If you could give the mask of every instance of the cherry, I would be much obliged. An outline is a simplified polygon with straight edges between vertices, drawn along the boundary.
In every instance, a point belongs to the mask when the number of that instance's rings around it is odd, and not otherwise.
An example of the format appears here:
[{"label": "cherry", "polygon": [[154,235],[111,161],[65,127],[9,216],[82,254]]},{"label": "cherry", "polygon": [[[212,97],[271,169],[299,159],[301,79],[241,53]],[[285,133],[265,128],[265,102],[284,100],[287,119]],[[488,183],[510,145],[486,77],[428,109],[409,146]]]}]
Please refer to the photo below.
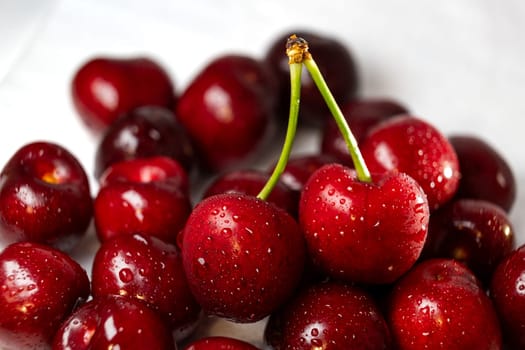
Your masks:
[{"label": "cherry", "polygon": [[64,350],[75,349],[79,350],[98,349],[141,349],[172,350],[176,349],[172,335],[157,313],[156,313],[141,302],[131,299],[113,296],[108,296],[92,300],[79,308],[62,324],[55,336],[53,343],[53,350]]},{"label": "cherry", "polygon": [[100,187],[119,182],[128,182],[147,183],[159,181],[166,181],[180,190],[184,193],[189,193],[189,179],[186,170],[174,159],[163,156],[146,157],[126,160],[113,164],[106,169],[99,179],[99,183]]},{"label": "cherry", "polygon": [[195,163],[195,158],[192,144],[187,133],[170,110],[160,107],[147,106],[134,109],[123,115],[108,128],[101,139],[96,150],[95,169],[95,175],[98,179],[106,168],[117,162],[138,158],[158,156],[165,156],[177,160],[189,172]]},{"label": "cherry", "polygon": [[217,58],[208,64],[192,81],[180,97],[176,107],[176,113],[180,121],[184,126],[193,140],[204,168],[213,171],[225,170],[234,163],[244,159],[253,154],[268,133],[270,122],[272,117],[275,92],[271,83],[272,79],[271,72],[260,62],[250,57],[237,55],[225,55]]},{"label": "cherry", "polygon": [[501,349],[501,334],[497,317],[493,305],[476,278],[463,264],[451,259],[431,259],[422,262],[409,271],[394,287],[390,297],[387,318],[396,348],[401,349],[473,349]]},{"label": "cherry", "polygon": [[490,287],[490,295],[493,301],[501,323],[501,328],[504,334],[504,339],[508,344],[510,349],[520,349],[525,347],[525,265],[525,245],[522,246],[510,253],[497,267],[493,275]]},{"label": "cherry", "polygon": [[182,237],[182,259],[189,285],[195,297],[206,313],[223,317],[239,322],[253,322],[266,317],[289,298],[300,280],[305,256],[303,236],[297,224],[292,217],[283,210],[270,203],[252,196],[240,194],[220,194],[206,198],[196,205],[187,221]]},{"label": "cherry", "polygon": [[211,336],[209,337],[203,338],[192,342],[183,349],[186,350],[256,350],[259,349],[250,344],[240,340],[228,337],[220,336]]},{"label": "cherry", "polygon": [[94,221],[97,234],[100,240],[103,241],[118,235],[140,233],[147,236],[154,236],[176,245],[177,235],[183,227],[192,207],[189,197],[187,176],[184,170],[175,160],[165,157],[153,157],[151,158],[142,158],[119,162],[112,165],[104,172],[101,178],[101,187],[94,201]]},{"label": "cherry", "polygon": [[32,241],[50,245],[65,251],[71,250],[85,233],[92,218],[92,200],[88,178],[81,164],[74,155],[60,145],[48,142],[33,142],[22,147],[12,155],[0,174],[0,240],[5,244],[21,241]]},{"label": "cherry", "polygon": [[277,102],[277,95],[276,91],[278,86],[278,82],[277,78],[273,73],[271,67],[259,60],[242,54],[228,54],[214,58],[208,65],[209,69],[211,65],[215,69],[233,74],[241,83],[245,84],[244,88],[257,94],[268,108],[273,109]]},{"label": "cherry", "polygon": [[[327,83],[333,90],[336,100],[340,103],[344,104],[354,97],[358,88],[358,79],[357,68],[350,50],[337,38],[309,31],[295,31],[297,36],[307,39],[310,47],[316,52],[316,60],[320,70],[326,78]],[[268,49],[265,60],[274,71],[279,80],[278,97],[279,115],[286,116],[289,104],[290,88],[288,57],[282,54],[286,40],[290,34],[286,34],[277,38]],[[301,101],[301,118],[306,121],[319,124],[325,120],[328,113],[325,103],[314,82],[306,73],[302,78],[301,88],[302,92]]]},{"label": "cherry", "polygon": [[299,221],[304,232],[309,252],[315,264],[331,276],[348,281],[368,283],[389,283],[394,281],[409,269],[420,256],[426,238],[429,210],[425,195],[420,187],[412,178],[402,173],[391,173],[374,175],[371,182],[359,181],[354,170],[339,164],[324,165],[310,177],[302,193],[299,209]]},{"label": "cherry", "polygon": [[95,299],[102,296],[111,295],[119,295],[128,298],[140,300],[161,314],[172,330],[182,338],[188,335],[193,329],[199,317],[200,309],[190,292],[183,270],[181,256],[176,247],[152,236],[146,236],[136,234],[117,236],[102,243],[94,258],[92,270],[92,293]]},{"label": "cherry", "polygon": [[393,282],[409,269],[420,256],[427,233],[427,226],[429,219],[429,206],[424,192],[414,179],[404,173],[394,172],[371,175],[363,159],[356,140],[309,50],[308,43],[303,39],[292,35],[287,43],[287,53],[289,57],[292,77],[292,94],[298,83],[292,74],[304,64],[323,97],[344,139],[355,167],[355,171],[340,164],[331,164],[321,167],[311,175],[302,192],[299,207],[299,221],[306,239],[309,254],[315,265],[330,276],[347,281],[378,284]]},{"label": "cherry", "polygon": [[169,75],[159,64],[150,58],[142,57],[122,58],[101,56],[92,58],[79,67],[75,74],[71,84],[71,90],[74,106],[85,124],[96,133],[101,133],[121,115],[135,108],[146,105],[155,105],[170,108],[175,102],[174,87]]},{"label": "cherry", "polygon": [[[399,114],[408,113],[408,109],[395,100],[387,98],[355,98],[342,106],[342,111],[346,119],[349,124],[358,144],[361,144],[371,129],[381,122]],[[333,156],[340,162],[346,165],[351,165],[352,163],[348,148],[341,134],[337,125],[333,119],[328,119],[322,130],[321,145],[321,149],[323,153]]]},{"label": "cherry", "polygon": [[498,206],[487,201],[471,199],[458,199],[444,206],[432,214],[430,218],[428,237],[424,250],[423,255],[427,257],[442,257],[453,258],[466,264],[482,282],[488,283],[494,270],[501,260],[514,249],[515,239],[514,230],[510,221],[505,212]]},{"label": "cherry", "polygon": [[21,242],[7,246],[0,254],[0,349],[41,349],[50,347],[53,336],[63,321],[77,305],[87,299],[90,289],[88,276],[81,266],[65,254],[51,247],[32,242]]},{"label": "cherry", "polygon": [[289,303],[277,312],[271,315],[265,330],[265,338],[268,344],[274,349],[370,349],[390,349],[390,336],[388,327],[374,300],[363,290],[357,287],[334,282],[328,282],[311,286],[302,291]]},{"label": "cherry", "polygon": [[294,156],[289,159],[283,172],[280,179],[285,184],[290,188],[300,194],[310,176],[319,168],[324,165],[337,162],[335,158],[325,154],[304,154]]},{"label": "cherry", "polygon": [[[203,195],[204,198],[217,194],[224,193],[240,193],[255,196],[259,193],[271,176],[258,170],[244,169],[246,170],[234,170],[224,173],[213,180],[207,187]],[[285,210],[293,216],[297,216],[298,198],[297,192],[292,191],[286,184],[279,180],[266,200]]]},{"label": "cherry", "polygon": [[461,178],[456,196],[458,198],[470,198],[487,200],[501,206],[507,213],[511,209],[516,197],[516,181],[512,171],[509,165],[496,149],[480,138],[472,135],[455,135],[448,138],[454,148],[458,157],[461,173]]},{"label": "cherry", "polygon": [[400,115],[383,122],[371,131],[361,145],[363,156],[372,172],[400,171],[408,174],[418,182],[426,193],[430,208],[434,210],[452,198],[457,190],[460,176],[458,159],[453,147],[443,135],[431,124],[421,119],[408,115]]}]

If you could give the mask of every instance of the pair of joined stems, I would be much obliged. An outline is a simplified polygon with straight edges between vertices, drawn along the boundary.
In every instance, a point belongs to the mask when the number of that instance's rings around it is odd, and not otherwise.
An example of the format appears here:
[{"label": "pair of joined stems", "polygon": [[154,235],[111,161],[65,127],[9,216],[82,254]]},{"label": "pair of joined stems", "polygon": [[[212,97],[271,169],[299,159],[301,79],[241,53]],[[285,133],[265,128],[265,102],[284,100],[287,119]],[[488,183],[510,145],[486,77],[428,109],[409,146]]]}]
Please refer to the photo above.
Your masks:
[{"label": "pair of joined stems", "polygon": [[371,182],[371,177],[357,144],[357,141],[352,133],[346,120],[317,65],[308,49],[308,43],[302,38],[293,35],[288,39],[286,52],[289,58],[290,79],[291,87],[289,117],[286,135],[283,147],[277,163],[268,181],[257,196],[260,199],[266,200],[277,183],[287,164],[292,148],[295,137],[297,127],[300,104],[301,76],[304,65],[321,94],[331,113],[342,135],[347,146],[353,162],[358,180],[365,182]]}]

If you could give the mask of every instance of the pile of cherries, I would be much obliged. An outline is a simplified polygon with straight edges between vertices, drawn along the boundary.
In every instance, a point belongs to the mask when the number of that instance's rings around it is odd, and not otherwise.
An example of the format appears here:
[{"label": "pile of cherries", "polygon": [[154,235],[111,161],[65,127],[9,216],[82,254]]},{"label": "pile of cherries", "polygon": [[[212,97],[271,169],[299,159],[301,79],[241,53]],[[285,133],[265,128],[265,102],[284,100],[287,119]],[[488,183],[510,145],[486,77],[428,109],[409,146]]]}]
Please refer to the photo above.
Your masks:
[{"label": "pile of cherries", "polygon": [[[508,216],[516,197],[516,182],[508,164],[494,148],[473,134],[444,136],[436,127],[391,98],[359,98],[359,75],[349,49],[335,38],[311,32],[299,32],[310,46],[308,73],[314,60],[346,119],[334,119],[314,75],[302,74],[298,127],[319,130],[321,142],[318,154],[293,154],[268,195],[260,193],[276,171],[273,165],[266,170],[252,167],[283,135],[291,105],[290,68],[293,60],[284,53],[288,35],[277,38],[263,59],[241,54],[216,57],[180,93],[165,70],[151,58],[96,57],[81,65],[72,80],[72,99],[80,117],[97,138],[95,177],[97,188],[94,194],[86,170],[66,148],[51,142],[28,143],[14,154],[0,172],[0,238],[5,247],[0,255],[0,349],[256,349],[255,345],[225,336],[195,339],[195,331],[206,317],[219,317],[243,324],[267,319],[263,337],[269,349],[512,349],[525,348],[525,247],[515,248],[515,234]],[[91,277],[69,254],[92,225],[101,243],[93,261]],[[360,147],[352,151],[348,137]],[[288,123],[287,140],[294,131]]]}]

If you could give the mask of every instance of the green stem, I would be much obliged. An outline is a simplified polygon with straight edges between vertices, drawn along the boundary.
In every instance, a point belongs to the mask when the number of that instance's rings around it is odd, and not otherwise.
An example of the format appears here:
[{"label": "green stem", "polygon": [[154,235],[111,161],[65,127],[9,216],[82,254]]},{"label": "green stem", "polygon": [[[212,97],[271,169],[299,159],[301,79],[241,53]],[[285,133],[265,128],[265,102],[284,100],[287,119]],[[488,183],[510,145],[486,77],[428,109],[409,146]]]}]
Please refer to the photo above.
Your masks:
[{"label": "green stem", "polygon": [[260,199],[266,200],[279,180],[287,164],[295,137],[297,126],[298,117],[300,102],[301,76],[302,68],[302,63],[290,63],[290,76],[291,86],[290,105],[288,125],[284,143],[279,159],[269,179],[257,196]]},{"label": "green stem", "polygon": [[371,176],[366,164],[358,147],[357,141],[352,133],[344,116],[327,85],[318,67],[313,58],[310,55],[304,58],[303,62],[324,99],[330,111],[334,118],[347,146],[356,170],[357,176],[358,179],[363,182],[371,182]]}]

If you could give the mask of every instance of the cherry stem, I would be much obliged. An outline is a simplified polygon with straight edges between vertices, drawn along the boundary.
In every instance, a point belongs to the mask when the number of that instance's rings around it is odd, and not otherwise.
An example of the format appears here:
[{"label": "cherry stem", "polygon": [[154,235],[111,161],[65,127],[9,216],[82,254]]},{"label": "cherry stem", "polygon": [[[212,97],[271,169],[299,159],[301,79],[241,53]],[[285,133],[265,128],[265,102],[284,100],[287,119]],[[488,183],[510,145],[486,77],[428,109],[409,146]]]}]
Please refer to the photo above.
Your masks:
[{"label": "cherry stem", "polygon": [[295,137],[297,126],[300,102],[301,77],[302,67],[302,63],[297,63],[290,58],[290,75],[291,87],[290,104],[288,125],[284,143],[279,159],[270,177],[257,196],[258,199],[266,200],[279,180],[287,164]]},{"label": "cherry stem", "polygon": [[311,54],[307,54],[304,58],[303,62],[326,103],[331,113],[334,118],[347,146],[353,162],[359,180],[363,182],[371,182],[371,176],[364,160],[358,146],[357,141],[352,133],[346,120],[333,95],[327,85],[325,80]]}]

